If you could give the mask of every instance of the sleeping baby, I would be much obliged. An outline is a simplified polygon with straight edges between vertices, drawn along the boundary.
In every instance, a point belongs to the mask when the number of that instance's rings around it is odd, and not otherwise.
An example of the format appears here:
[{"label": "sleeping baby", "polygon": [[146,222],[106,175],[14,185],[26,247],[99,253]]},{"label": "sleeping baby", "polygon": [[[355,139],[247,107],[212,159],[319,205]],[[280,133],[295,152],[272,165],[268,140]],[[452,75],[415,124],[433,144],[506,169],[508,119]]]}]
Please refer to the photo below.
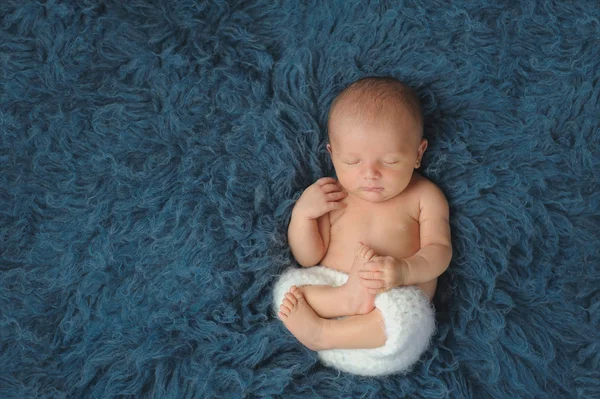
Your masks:
[{"label": "sleeping baby", "polygon": [[276,285],[274,294],[278,316],[289,330],[303,345],[317,352],[324,363],[347,372],[364,375],[383,375],[408,370],[426,349],[435,330],[435,319],[431,302],[436,290],[437,279],[447,268],[452,257],[448,204],[441,190],[417,172],[428,143],[423,137],[423,119],[419,99],[410,87],[393,78],[364,78],[347,87],[331,104],[328,121],[329,143],[327,147],[338,179],[323,177],[305,190],[294,206],[288,232],[289,244],[293,255],[302,268],[292,268],[283,274]]}]

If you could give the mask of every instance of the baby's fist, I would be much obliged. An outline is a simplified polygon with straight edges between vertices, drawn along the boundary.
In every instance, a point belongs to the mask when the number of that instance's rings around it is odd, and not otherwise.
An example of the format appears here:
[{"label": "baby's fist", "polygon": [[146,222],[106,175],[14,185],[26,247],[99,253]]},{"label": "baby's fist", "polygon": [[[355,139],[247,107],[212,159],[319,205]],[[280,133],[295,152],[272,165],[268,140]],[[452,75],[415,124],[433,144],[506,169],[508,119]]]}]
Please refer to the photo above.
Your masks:
[{"label": "baby's fist", "polygon": [[345,207],[341,200],[347,196],[347,193],[335,178],[326,177],[318,180],[306,189],[298,200],[293,210],[303,217],[310,219],[316,219],[331,211]]},{"label": "baby's fist", "polygon": [[359,273],[361,280],[361,284],[366,287],[371,294],[379,294],[393,288],[405,285],[405,279],[406,271],[408,266],[405,260],[398,260],[390,256],[375,256],[371,261],[365,262]]}]

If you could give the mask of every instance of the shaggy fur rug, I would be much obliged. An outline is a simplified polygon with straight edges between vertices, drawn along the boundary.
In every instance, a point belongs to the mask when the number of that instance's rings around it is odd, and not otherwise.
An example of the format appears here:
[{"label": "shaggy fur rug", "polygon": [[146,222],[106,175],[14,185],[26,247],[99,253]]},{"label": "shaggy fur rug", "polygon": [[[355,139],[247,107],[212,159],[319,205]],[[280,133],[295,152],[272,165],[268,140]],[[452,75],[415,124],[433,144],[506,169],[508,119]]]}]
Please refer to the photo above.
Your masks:
[{"label": "shaggy fur rug", "polygon": [[[600,7],[596,1],[453,2],[377,1],[277,1],[4,0],[0,12],[0,398],[133,397],[205,398],[274,397],[573,398],[600,398],[600,125]],[[454,259],[440,281],[436,300],[438,331],[429,350],[409,374],[364,379],[325,367],[287,331],[271,312],[273,282],[293,261],[285,239],[292,206],[305,187],[333,171],[325,147],[327,109],[337,93],[359,77],[392,75],[415,87],[424,104],[429,143],[421,172],[443,189],[450,203]]]}]

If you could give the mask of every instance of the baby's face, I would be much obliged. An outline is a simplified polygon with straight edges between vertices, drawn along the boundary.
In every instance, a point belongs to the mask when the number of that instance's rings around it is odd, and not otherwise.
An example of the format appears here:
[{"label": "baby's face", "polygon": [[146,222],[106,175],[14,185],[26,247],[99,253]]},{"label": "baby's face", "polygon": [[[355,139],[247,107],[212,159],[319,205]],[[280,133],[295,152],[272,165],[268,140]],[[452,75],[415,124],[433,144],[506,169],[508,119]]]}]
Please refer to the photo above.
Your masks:
[{"label": "baby's face", "polygon": [[330,132],[331,144],[327,146],[332,158],[333,163],[339,182],[350,194],[371,202],[382,202],[392,198],[400,193],[408,186],[415,168],[419,166],[424,152],[427,147],[427,141],[420,138],[420,127],[409,115],[405,117],[395,116],[385,117],[378,121],[359,120],[354,117],[339,117],[330,122]]}]

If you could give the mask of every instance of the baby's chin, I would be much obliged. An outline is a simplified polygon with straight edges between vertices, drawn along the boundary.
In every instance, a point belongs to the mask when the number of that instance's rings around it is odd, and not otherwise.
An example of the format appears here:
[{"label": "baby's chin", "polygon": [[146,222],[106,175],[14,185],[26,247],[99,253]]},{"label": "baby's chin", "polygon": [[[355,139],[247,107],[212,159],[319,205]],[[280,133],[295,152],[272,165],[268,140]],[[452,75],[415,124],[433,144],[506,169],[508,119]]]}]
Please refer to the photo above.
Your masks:
[{"label": "baby's chin", "polygon": [[375,203],[384,202],[396,196],[398,193],[392,193],[385,189],[380,190],[372,191],[362,189],[358,189],[352,193],[355,196],[368,202]]}]

